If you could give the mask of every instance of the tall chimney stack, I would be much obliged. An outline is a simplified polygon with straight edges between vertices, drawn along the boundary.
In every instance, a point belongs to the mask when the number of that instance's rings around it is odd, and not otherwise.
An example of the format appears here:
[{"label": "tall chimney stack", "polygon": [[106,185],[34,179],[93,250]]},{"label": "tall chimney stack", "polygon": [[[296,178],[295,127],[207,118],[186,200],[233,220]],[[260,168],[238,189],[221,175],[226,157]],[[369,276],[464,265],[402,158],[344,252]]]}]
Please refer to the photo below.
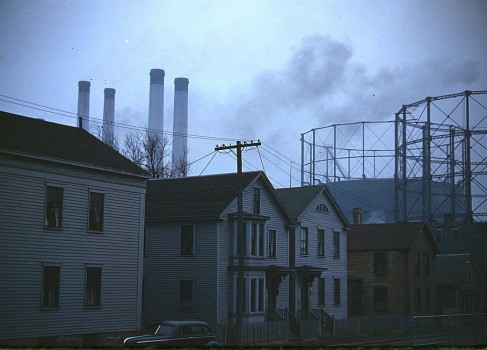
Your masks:
[{"label": "tall chimney stack", "polygon": [[357,225],[361,225],[362,223],[362,208],[353,208],[353,224]]},{"label": "tall chimney stack", "polygon": [[111,88],[104,88],[104,101],[103,124],[103,131],[102,138],[103,136],[103,141],[109,145],[113,145],[114,141],[114,127],[115,101],[115,89]]},{"label": "tall chimney stack", "polygon": [[177,78],[174,80],[175,88],[174,100],[173,133],[172,160],[172,177],[182,177],[187,176],[187,169],[188,141],[187,135],[188,133],[188,88],[189,80],[186,78]]},{"label": "tall chimney stack", "polygon": [[78,81],[78,107],[77,111],[78,119],[78,127],[82,128],[87,131],[90,132],[89,123],[89,115],[90,93],[90,81]]},{"label": "tall chimney stack", "polygon": [[148,126],[149,130],[158,133],[162,133],[163,129],[164,115],[164,78],[165,74],[164,70],[160,69],[151,69],[150,74],[150,86],[149,107],[149,111]]}]

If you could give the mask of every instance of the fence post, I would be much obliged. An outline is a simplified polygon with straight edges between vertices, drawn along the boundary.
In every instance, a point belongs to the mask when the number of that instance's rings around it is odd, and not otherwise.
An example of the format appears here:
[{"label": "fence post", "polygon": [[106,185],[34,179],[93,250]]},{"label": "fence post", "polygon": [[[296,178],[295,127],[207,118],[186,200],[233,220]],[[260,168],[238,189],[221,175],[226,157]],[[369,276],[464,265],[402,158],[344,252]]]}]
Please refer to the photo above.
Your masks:
[{"label": "fence post", "polygon": [[448,340],[448,344],[449,346],[451,342],[450,325],[450,321],[451,315],[449,314],[447,318],[447,328]]}]

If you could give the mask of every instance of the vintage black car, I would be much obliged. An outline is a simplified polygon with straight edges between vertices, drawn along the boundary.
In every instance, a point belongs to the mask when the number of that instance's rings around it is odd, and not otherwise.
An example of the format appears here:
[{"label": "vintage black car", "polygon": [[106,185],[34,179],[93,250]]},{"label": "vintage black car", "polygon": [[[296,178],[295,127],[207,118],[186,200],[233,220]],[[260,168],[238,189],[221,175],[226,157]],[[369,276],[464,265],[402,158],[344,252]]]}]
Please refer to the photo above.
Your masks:
[{"label": "vintage black car", "polygon": [[202,347],[206,346],[211,347],[216,347],[220,346],[216,339],[215,335],[210,327],[207,323],[200,321],[165,321],[158,326],[154,334],[137,336],[126,338],[124,341],[124,347],[164,347],[169,346],[182,347],[193,346]]}]

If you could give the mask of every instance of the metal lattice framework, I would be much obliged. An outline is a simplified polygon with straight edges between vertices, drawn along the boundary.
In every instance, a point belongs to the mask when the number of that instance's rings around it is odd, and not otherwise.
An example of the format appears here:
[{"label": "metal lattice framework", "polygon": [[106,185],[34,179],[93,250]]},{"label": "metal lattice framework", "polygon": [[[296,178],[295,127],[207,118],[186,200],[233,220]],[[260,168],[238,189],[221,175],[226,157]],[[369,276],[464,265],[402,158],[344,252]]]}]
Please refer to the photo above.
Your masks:
[{"label": "metal lattice framework", "polygon": [[421,220],[432,223],[441,221],[445,213],[452,214],[458,222],[487,221],[487,91],[465,91],[460,93],[434,97],[428,97],[423,100],[403,106],[395,115],[395,120],[378,122],[360,122],[334,125],[313,129],[301,135],[301,185],[363,179],[390,179],[395,182],[394,201],[396,221],[414,221]]}]

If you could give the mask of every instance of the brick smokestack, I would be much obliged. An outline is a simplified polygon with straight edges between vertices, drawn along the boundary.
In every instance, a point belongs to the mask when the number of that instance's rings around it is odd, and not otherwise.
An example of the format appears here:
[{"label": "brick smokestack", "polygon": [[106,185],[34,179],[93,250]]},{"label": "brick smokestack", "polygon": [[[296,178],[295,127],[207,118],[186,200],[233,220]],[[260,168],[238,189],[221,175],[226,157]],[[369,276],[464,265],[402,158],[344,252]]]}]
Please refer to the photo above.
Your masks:
[{"label": "brick smokestack", "polygon": [[151,69],[150,74],[150,87],[149,106],[148,127],[150,131],[152,131],[162,137],[163,126],[164,122],[164,78],[165,74],[164,70],[160,69]]},{"label": "brick smokestack", "polygon": [[103,141],[108,144],[112,145],[114,141],[114,129],[115,105],[115,89],[111,88],[104,88],[104,100],[103,123]]},{"label": "brick smokestack", "polygon": [[78,119],[78,127],[82,128],[87,131],[90,132],[89,125],[89,116],[90,94],[90,81],[78,81],[78,107],[77,111]]},{"label": "brick smokestack", "polygon": [[362,224],[362,208],[353,208],[353,224],[358,225]]},{"label": "brick smokestack", "polygon": [[187,138],[188,130],[188,90],[189,80],[186,78],[177,78],[174,80],[175,88],[174,100],[173,133],[172,160],[172,177],[178,177],[187,176],[188,137]]}]

